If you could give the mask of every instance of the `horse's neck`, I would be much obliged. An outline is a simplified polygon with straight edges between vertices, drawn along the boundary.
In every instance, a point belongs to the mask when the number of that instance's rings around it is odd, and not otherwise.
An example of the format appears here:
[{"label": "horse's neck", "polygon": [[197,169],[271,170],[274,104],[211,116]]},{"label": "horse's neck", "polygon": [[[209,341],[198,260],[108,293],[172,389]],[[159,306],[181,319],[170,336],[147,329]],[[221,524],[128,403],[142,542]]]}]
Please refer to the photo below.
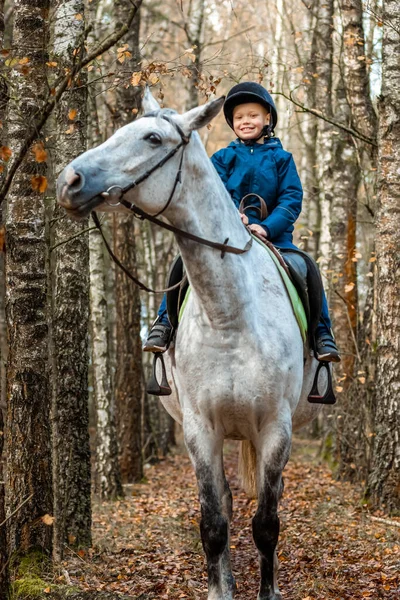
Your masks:
[{"label": "horse's neck", "polygon": [[[168,212],[168,219],[175,225],[198,236],[221,243],[229,239],[228,244],[243,249],[249,240],[249,234],[241,223],[234,205],[203,149],[199,147],[200,141],[187,157],[187,164],[180,198],[173,204]],[[192,289],[201,308],[201,312],[212,322],[216,324],[235,318],[249,302],[253,293],[254,282],[253,275],[256,265],[253,265],[254,253],[239,255],[227,253],[221,259],[221,251],[213,249],[195,242],[178,237],[177,241],[185,266]]]}]

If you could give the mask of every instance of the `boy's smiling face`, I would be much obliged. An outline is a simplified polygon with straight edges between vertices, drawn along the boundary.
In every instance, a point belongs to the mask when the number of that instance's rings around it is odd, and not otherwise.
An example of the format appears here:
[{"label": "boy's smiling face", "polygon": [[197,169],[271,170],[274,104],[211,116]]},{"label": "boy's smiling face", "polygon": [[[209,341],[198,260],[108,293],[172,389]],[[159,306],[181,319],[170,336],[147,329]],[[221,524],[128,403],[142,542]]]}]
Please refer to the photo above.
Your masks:
[{"label": "boy's smiling face", "polygon": [[270,120],[270,115],[265,107],[258,103],[244,103],[235,107],[233,111],[233,128],[236,135],[242,140],[247,141],[245,140],[257,139],[261,134],[263,127],[269,124]]}]

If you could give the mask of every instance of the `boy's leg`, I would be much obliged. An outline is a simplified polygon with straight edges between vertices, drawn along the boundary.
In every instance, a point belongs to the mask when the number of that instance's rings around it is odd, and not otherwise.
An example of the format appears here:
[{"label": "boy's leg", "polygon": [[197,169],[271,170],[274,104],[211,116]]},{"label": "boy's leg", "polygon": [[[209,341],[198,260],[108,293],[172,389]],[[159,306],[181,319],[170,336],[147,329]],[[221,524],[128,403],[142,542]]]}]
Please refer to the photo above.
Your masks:
[{"label": "boy's leg", "polygon": [[[316,344],[317,358],[320,360],[330,362],[340,362],[341,358],[333,336],[331,321],[329,315],[328,305],[324,289],[322,287],[322,307],[321,318],[316,330]],[[291,237],[285,234],[278,240],[272,240],[273,244],[283,251],[292,249],[297,250],[299,249],[293,243]]]},{"label": "boy's leg", "polygon": [[172,329],[168,318],[166,302],[166,295],[165,293],[158,311],[158,315],[151,328],[143,347],[143,351],[150,352],[164,352],[167,350],[170,340]]},{"label": "boy's leg", "polygon": [[322,307],[321,318],[316,330],[316,347],[318,360],[333,362],[340,362],[340,355],[333,336],[331,321],[329,315],[328,305],[324,289],[322,289]]}]

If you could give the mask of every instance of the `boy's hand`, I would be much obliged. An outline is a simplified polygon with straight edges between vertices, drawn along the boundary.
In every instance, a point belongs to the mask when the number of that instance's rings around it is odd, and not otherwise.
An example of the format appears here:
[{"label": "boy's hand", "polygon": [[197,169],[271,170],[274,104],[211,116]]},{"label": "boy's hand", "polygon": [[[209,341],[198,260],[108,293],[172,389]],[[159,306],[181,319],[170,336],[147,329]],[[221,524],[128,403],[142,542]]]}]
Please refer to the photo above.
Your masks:
[{"label": "boy's hand", "polygon": [[249,227],[250,231],[262,239],[262,240],[267,241],[267,234],[263,227],[257,224],[251,224]]},{"label": "boy's hand", "polygon": [[243,224],[246,225],[248,225],[249,221],[248,222],[248,218],[245,214],[239,213]]}]

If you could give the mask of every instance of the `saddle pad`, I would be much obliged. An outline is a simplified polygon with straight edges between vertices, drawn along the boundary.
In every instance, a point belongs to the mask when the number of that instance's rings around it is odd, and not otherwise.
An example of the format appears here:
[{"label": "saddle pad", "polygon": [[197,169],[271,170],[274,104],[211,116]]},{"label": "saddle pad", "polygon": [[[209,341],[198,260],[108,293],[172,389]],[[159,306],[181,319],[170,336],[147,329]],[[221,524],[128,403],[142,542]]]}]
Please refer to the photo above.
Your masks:
[{"label": "saddle pad", "polygon": [[[252,236],[270,255],[276,266],[280,274],[288,294],[300,331],[304,344],[307,337],[307,321],[306,314],[298,293],[294,285],[274,254],[263,242],[256,237]],[[190,286],[186,293],[185,298],[179,312],[179,321],[181,320],[185,307],[191,290]]]},{"label": "saddle pad", "polygon": [[274,254],[260,239],[255,236],[251,236],[267,251],[274,262],[280,274],[290,299],[292,306],[300,331],[304,344],[307,337],[307,321],[306,314],[298,293],[294,285]]}]

